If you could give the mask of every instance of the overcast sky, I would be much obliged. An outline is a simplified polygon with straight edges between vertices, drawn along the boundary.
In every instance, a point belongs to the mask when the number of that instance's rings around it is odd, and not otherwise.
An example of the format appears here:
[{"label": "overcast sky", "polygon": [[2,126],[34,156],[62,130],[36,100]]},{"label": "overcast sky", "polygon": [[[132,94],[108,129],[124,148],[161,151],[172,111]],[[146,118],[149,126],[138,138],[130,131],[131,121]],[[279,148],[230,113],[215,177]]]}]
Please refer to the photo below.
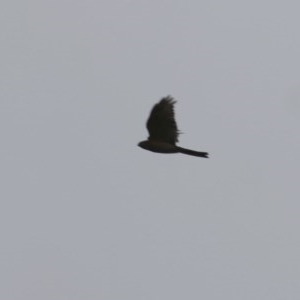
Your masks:
[{"label": "overcast sky", "polygon": [[[156,300],[165,299],[246,300],[261,299],[266,300],[300,300],[300,218],[300,158],[300,34],[299,1],[286,0],[217,1],[123,0],[117,1],[41,0],[13,1],[3,0],[0,12],[1,60],[0,77],[0,238],[0,298],[6,300]],[[210,158],[206,159],[178,154],[167,155],[153,153],[137,147],[137,143],[148,136],[145,123],[152,106],[165,95],[176,97],[176,118],[181,132],[179,145],[196,150],[210,152]]]}]

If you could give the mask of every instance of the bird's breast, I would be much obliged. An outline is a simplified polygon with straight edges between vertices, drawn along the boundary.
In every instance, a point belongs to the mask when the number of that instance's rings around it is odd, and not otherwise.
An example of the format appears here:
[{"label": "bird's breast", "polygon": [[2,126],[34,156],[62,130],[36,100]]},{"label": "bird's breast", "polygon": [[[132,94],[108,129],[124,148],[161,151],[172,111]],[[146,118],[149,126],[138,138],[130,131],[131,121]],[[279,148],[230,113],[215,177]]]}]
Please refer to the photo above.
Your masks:
[{"label": "bird's breast", "polygon": [[177,147],[175,145],[168,143],[159,141],[149,140],[150,141],[145,141],[141,147],[145,149],[153,152],[162,153],[177,153],[178,151]]}]

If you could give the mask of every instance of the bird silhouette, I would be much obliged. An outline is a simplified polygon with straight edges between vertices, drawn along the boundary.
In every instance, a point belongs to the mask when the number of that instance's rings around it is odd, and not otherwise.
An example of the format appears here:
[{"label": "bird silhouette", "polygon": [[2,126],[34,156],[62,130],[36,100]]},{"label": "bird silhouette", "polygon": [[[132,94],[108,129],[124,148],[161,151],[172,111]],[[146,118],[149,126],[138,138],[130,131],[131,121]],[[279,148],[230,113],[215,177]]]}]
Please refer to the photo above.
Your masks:
[{"label": "bird silhouette", "polygon": [[177,146],[179,131],[175,119],[174,109],[174,105],[176,102],[170,95],[161,99],[158,103],[154,105],[151,112],[146,125],[149,133],[149,136],[147,140],[139,142],[138,146],[142,148],[153,152],[170,154],[171,153],[181,153],[198,157],[208,158],[208,152],[201,152],[188,149]]}]

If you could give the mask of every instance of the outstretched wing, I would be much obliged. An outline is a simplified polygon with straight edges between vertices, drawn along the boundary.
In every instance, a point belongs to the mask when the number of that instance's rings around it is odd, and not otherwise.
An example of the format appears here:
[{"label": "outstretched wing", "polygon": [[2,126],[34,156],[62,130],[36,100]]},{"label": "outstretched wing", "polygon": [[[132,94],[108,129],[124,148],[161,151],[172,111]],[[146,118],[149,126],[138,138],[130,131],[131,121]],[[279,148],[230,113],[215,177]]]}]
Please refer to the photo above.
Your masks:
[{"label": "outstretched wing", "polygon": [[171,144],[175,144],[178,140],[179,131],[178,131],[175,119],[174,112],[174,104],[177,102],[170,96],[161,99],[161,101],[154,106],[150,114],[149,118],[147,122],[147,128],[149,132],[149,140],[152,140],[166,142]]}]

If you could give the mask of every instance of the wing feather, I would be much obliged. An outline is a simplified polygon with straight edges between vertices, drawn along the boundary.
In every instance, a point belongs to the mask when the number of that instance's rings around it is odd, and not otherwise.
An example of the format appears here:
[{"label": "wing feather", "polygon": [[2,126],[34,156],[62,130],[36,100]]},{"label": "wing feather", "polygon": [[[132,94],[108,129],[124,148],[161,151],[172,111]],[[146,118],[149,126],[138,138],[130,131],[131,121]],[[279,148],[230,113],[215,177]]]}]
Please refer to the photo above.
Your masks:
[{"label": "wing feather", "polygon": [[175,145],[176,142],[178,142],[178,137],[179,133],[175,119],[174,108],[174,104],[177,102],[170,96],[161,99],[159,103],[158,103],[153,107],[147,122],[147,127],[149,134],[149,140],[160,141],[170,143]]}]

